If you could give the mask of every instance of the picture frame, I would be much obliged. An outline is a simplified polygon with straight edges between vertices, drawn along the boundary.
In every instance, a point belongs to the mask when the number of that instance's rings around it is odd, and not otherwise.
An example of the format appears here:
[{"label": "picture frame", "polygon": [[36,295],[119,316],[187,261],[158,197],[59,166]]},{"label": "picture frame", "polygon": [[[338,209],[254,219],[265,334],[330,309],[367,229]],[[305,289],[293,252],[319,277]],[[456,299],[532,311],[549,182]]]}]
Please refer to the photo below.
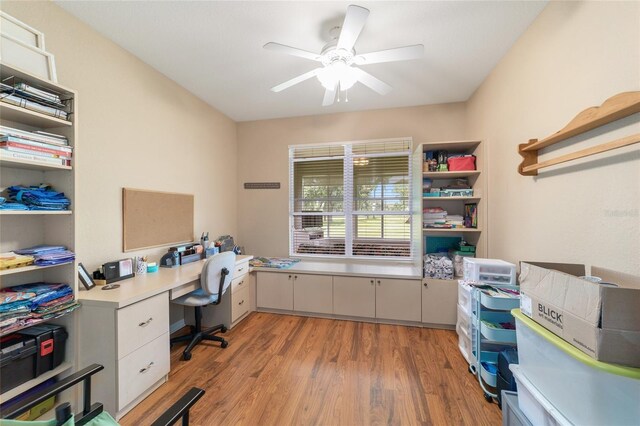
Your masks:
[{"label": "picture frame", "polygon": [[79,278],[86,290],[88,290],[92,289],[96,285],[91,276],[86,269],[82,263],[78,263],[78,274]]},{"label": "picture frame", "polygon": [[0,60],[4,63],[12,66],[46,80],[56,83],[57,79],[54,56],[49,53],[39,49],[9,35],[4,33],[0,33]]},{"label": "picture frame", "polygon": [[14,38],[28,45],[36,48],[45,51],[45,37],[43,33],[8,14],[0,10],[0,28],[2,28],[2,33]]}]

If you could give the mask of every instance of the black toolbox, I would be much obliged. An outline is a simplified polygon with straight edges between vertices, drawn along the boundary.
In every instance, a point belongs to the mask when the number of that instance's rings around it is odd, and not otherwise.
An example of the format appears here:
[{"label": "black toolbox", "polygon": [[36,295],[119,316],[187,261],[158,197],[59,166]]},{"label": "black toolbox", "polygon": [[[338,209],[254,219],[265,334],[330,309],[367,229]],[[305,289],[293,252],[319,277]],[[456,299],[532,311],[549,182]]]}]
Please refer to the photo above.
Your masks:
[{"label": "black toolbox", "polygon": [[26,329],[19,332],[21,336],[34,338],[37,351],[35,362],[35,377],[36,377],[59,366],[65,360],[65,347],[68,334],[62,326],[50,324],[41,324]]},{"label": "black toolbox", "polygon": [[18,334],[11,334],[0,338],[0,393],[4,393],[36,377],[34,368],[37,349],[33,338],[22,336]]}]

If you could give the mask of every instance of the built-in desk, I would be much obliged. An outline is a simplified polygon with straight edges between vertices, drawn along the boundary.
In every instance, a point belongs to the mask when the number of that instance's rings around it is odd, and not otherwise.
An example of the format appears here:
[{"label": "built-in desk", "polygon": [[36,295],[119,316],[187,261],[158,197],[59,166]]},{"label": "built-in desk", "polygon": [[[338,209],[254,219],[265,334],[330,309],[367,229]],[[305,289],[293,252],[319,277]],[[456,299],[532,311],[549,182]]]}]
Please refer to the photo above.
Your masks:
[{"label": "built-in desk", "polygon": [[330,262],[312,261],[303,260],[286,269],[278,269],[262,267],[254,267],[253,271],[284,273],[302,273],[316,275],[332,275],[355,277],[375,277],[384,278],[413,279],[420,280],[422,276],[421,268],[412,264],[372,264],[360,263],[340,262],[334,261]]},{"label": "built-in desk", "polygon": [[[82,305],[79,316],[79,367],[82,368],[93,363],[103,364],[105,369],[93,379],[92,391],[96,395],[92,399],[101,401],[108,412],[118,419],[166,381],[170,369],[169,354],[169,335],[170,331],[169,316],[170,300],[199,288],[200,276],[205,260],[171,268],[159,268],[159,272],[144,274],[119,282],[120,287],[112,290],[103,290],[99,287],[79,292],[78,299]],[[242,298],[246,291],[241,283],[248,282],[249,261],[253,256],[236,256],[236,263],[231,285],[217,309],[229,314],[224,323],[238,322],[248,313],[250,309],[233,309],[230,305],[234,300],[232,293]]]}]

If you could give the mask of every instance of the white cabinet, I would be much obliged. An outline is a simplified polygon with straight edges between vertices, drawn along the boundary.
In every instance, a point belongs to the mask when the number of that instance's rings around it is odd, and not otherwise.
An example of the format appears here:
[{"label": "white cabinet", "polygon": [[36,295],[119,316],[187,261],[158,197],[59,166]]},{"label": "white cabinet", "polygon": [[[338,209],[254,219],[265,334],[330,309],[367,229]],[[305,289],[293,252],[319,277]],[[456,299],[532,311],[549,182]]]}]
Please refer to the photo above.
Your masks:
[{"label": "white cabinet", "polygon": [[370,318],[375,318],[376,300],[375,278],[348,277],[336,276],[333,279],[333,306],[334,314],[341,315]]},{"label": "white cabinet", "polygon": [[295,311],[315,313],[320,313],[329,314],[333,313],[333,299],[332,276],[322,275],[293,274],[293,292],[294,298],[293,307]]},{"label": "white cabinet", "polygon": [[293,311],[293,288],[294,274],[281,273],[259,272],[257,275],[257,307],[261,308],[285,310]]},{"label": "white cabinet", "polygon": [[452,326],[456,324],[457,312],[458,286],[456,280],[424,279],[422,287],[422,322],[427,324]]},{"label": "white cabinet", "polygon": [[417,280],[381,279],[376,278],[376,318],[385,319],[420,322],[421,318],[421,296],[420,292],[421,282]]}]

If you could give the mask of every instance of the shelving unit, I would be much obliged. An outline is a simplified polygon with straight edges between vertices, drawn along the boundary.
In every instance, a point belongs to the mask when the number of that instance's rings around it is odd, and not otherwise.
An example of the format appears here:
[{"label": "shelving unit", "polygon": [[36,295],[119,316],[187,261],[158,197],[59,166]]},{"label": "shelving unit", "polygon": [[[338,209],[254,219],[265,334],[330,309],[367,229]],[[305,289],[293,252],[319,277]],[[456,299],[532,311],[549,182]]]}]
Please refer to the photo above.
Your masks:
[{"label": "shelving unit", "polygon": [[[0,211],[0,252],[6,252],[39,244],[64,245],[74,252],[76,248],[76,225],[74,211]],[[65,193],[71,202],[71,208],[76,210],[75,183],[75,171],[73,167],[42,164],[34,161],[2,158],[0,155],[0,187],[4,188],[14,185],[30,185],[42,183],[51,184],[54,189]],[[71,147],[77,148],[77,105],[70,117],[71,121],[64,120],[0,101],[0,124],[28,131],[40,130],[66,136]],[[31,266],[0,271],[0,288],[40,281],[68,283],[77,295],[78,287],[76,261],[63,264],[48,266]],[[66,342],[64,361],[60,366],[0,395],[0,399],[4,402],[53,377],[70,375],[76,368],[77,310],[60,317],[42,321],[60,325],[66,328],[69,336]],[[77,96],[75,91],[6,64],[0,64],[0,76],[2,80],[14,76],[29,84],[42,88],[49,89],[61,94],[75,102]],[[75,152],[72,165],[76,164]],[[68,400],[74,400],[73,396]]]},{"label": "shelving unit", "polygon": [[[462,238],[469,243],[476,246],[476,257],[486,257],[486,217],[483,196],[485,194],[484,157],[482,141],[477,140],[426,142],[418,145],[414,157],[414,170],[420,170],[414,182],[414,193],[416,197],[415,205],[420,207],[420,212],[416,211],[416,218],[414,224],[416,228],[422,230],[419,237],[420,241],[416,241],[418,252],[423,255],[427,253],[427,248],[431,240],[437,238],[443,239],[447,237]],[[439,320],[431,313],[423,310],[423,322],[451,328],[455,328],[457,313],[457,279],[447,280],[423,278],[423,306],[428,306],[431,311],[437,310]],[[429,207],[441,207],[453,214],[464,214],[464,204],[473,203],[477,204],[478,223],[476,228],[424,228],[422,221],[422,209]],[[476,170],[469,171],[439,172],[424,171],[423,154],[428,151],[446,150],[450,154],[459,153],[476,155]],[[459,178],[467,178],[473,190],[473,196],[435,197],[427,197],[423,195],[423,178],[432,178],[434,187],[441,187]],[[430,318],[426,322],[424,318]]]}]

